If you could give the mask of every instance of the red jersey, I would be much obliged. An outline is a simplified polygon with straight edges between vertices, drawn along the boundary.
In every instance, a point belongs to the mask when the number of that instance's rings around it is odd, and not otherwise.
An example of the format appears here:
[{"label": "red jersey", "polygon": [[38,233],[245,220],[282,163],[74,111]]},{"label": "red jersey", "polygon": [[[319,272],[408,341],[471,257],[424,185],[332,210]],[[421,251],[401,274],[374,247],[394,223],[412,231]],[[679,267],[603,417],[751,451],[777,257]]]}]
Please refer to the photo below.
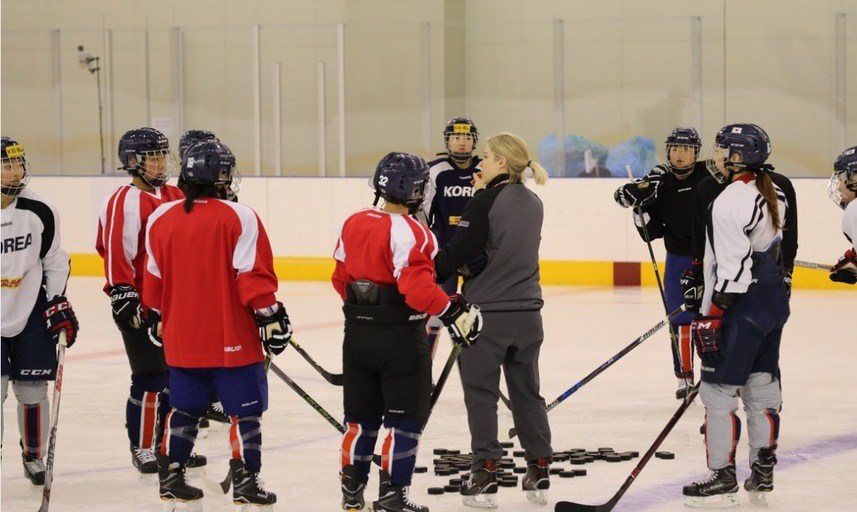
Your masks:
[{"label": "red jersey", "polygon": [[430,230],[409,215],[388,213],[376,208],[367,208],[352,214],[343,224],[334,254],[336,265],[332,278],[333,285],[344,301],[346,296],[346,283],[366,279],[380,285],[396,285],[399,291],[405,298],[406,304],[415,310],[437,316],[449,305],[449,296],[435,283],[434,258],[437,252],[437,240]]},{"label": "red jersey", "polygon": [[111,286],[124,283],[135,285],[142,300],[143,274],[145,262],[145,236],[147,223],[152,212],[161,204],[183,198],[184,194],[179,188],[171,185],[164,185],[151,192],[144,191],[133,185],[124,185],[116,190],[105,202],[100,212],[96,245],[97,252],[103,258],[106,281],[104,292],[108,293]]},{"label": "red jersey", "polygon": [[267,233],[255,212],[247,205],[211,198],[202,198],[194,201],[194,209],[188,214],[184,209],[182,200],[161,205],[150,217],[146,238],[147,262],[145,274],[144,299],[150,307],[161,311],[164,346],[167,362],[170,366],[190,368],[239,367],[262,361],[264,357],[253,310],[274,306],[278,282],[273,267],[273,257]]}]

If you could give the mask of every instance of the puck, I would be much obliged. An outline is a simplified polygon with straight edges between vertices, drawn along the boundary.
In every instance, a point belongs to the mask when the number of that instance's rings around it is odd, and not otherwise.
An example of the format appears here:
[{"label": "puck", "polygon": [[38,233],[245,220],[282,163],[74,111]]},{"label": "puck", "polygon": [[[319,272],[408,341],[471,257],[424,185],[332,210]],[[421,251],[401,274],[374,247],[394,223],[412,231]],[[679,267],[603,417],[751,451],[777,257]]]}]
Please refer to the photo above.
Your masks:
[{"label": "puck", "polygon": [[500,445],[503,448],[512,448],[514,447],[514,443],[512,442],[501,442]]},{"label": "puck", "polygon": [[432,487],[428,488],[428,494],[431,495],[442,495],[444,492],[444,488],[440,487]]},{"label": "puck", "polygon": [[453,478],[449,479],[449,485],[451,485],[460,486],[462,483],[462,479],[460,478]]},{"label": "puck", "polygon": [[513,451],[513,456],[516,457],[525,457],[525,451],[521,450],[515,450],[517,451]]},{"label": "puck", "polygon": [[632,459],[633,457],[633,455],[629,452],[623,452],[619,454],[618,454],[621,458],[622,461],[627,461]]},{"label": "puck", "polygon": [[629,451],[631,452],[626,452],[630,454],[631,454],[632,458],[638,458],[639,456],[639,452],[637,451]]},{"label": "puck", "polygon": [[517,467],[513,468],[513,473],[518,474],[522,474],[526,473],[527,469],[524,467]]},{"label": "puck", "polygon": [[597,449],[598,452],[614,452],[614,449],[611,447],[602,447]]},{"label": "puck", "polygon": [[623,460],[621,456],[614,454],[605,454],[603,458],[606,462],[620,462]]},{"label": "puck", "polygon": [[445,492],[455,492],[455,493],[459,492],[461,486],[457,485],[445,485],[442,490]]},{"label": "puck", "polygon": [[658,458],[662,459],[669,460],[675,459],[675,454],[671,452],[665,451],[660,451],[655,453],[655,457]]},{"label": "puck", "polygon": [[414,469],[414,473],[426,473],[428,470],[428,468],[424,466],[416,466]]},{"label": "puck", "polygon": [[511,480],[513,479],[500,479],[502,480],[498,480],[498,484],[502,487],[515,487],[518,483],[517,479]]},{"label": "puck", "polygon": [[585,476],[587,475],[587,470],[585,469],[574,469],[573,472],[574,472],[576,477]]},{"label": "puck", "polygon": [[561,471],[558,475],[562,478],[571,478],[575,476],[575,472],[573,471]]},{"label": "puck", "polygon": [[433,450],[433,454],[436,455],[442,455],[447,453],[446,449],[441,448],[437,448]]},{"label": "puck", "polygon": [[573,465],[583,465],[587,463],[587,462],[586,458],[582,457],[573,457],[568,461]]},{"label": "puck", "polygon": [[552,474],[558,474],[562,472],[563,471],[562,469],[558,467],[553,467],[555,468],[550,468],[549,473]]},{"label": "puck", "polygon": [[460,450],[446,450],[445,453],[447,455],[458,455],[461,453]]}]

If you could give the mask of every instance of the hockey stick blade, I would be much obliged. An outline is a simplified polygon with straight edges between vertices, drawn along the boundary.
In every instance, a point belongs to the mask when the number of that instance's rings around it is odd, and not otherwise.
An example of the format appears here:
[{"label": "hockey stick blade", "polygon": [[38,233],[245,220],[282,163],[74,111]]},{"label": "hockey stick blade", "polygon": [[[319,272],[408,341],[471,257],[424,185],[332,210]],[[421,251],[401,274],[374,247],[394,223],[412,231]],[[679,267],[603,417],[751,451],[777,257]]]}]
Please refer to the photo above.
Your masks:
[{"label": "hockey stick blade", "polygon": [[828,265],[798,260],[794,260],[794,266],[799,267],[808,268],[818,270],[822,270],[829,271],[833,269],[833,267]]},{"label": "hockey stick blade", "polygon": [[319,364],[292,338],[291,338],[288,343],[329,383],[338,386],[342,386],[344,382],[343,374],[334,374],[326,370]]},{"label": "hockey stick blade", "polygon": [[[563,393],[546,407],[549,412],[558,405],[616,362],[653,335],[667,324],[674,318],[684,311],[684,305],[674,310],[664,319],[659,322],[631,343],[577,383]],[[514,427],[509,430],[509,438],[512,439],[518,434]]]},{"label": "hockey stick blade", "polygon": [[599,505],[588,505],[564,501],[557,502],[555,508],[555,512],[607,512],[611,511],[632,484],[648,462],[697,396],[699,389],[699,382],[690,389],[688,394],[684,399],[679,407],[650,447],[613,497],[606,503]]}]

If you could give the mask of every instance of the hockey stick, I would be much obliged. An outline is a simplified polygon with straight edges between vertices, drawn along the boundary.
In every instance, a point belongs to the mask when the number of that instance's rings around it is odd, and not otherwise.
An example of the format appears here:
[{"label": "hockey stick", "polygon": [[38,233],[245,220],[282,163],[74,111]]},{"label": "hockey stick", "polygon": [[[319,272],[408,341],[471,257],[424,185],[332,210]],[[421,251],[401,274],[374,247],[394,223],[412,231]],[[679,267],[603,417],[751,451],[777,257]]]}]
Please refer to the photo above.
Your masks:
[{"label": "hockey stick", "polygon": [[798,260],[794,260],[794,266],[808,268],[818,270],[822,270],[829,271],[834,268],[832,266],[816,263]]},{"label": "hockey stick", "polygon": [[[649,253],[651,262],[664,308],[665,313],[669,316],[669,308],[666,300],[664,288],[660,275],[659,270],[653,250],[651,240],[645,220],[644,215],[641,208],[635,207],[634,209],[635,215],[639,221]],[[669,329],[671,341],[677,354],[681,353],[680,348],[679,339],[671,323]],[[633,181],[633,175],[630,165],[625,165],[626,171],[630,180]]]},{"label": "hockey stick", "polygon": [[55,382],[51,406],[51,414],[48,450],[46,460],[46,467],[42,501],[38,512],[48,512],[49,508],[53,475],[58,421],[62,388],[65,353],[67,345],[66,333],[64,330],[59,332],[57,359],[57,366]]},{"label": "hockey stick", "polygon": [[343,378],[343,374],[334,374],[327,371],[314,360],[293,338],[290,338],[289,343],[323,378],[331,384],[338,386],[342,386],[344,381]]},{"label": "hockey stick", "polygon": [[608,502],[601,505],[586,505],[572,502],[562,501],[556,503],[555,512],[608,512],[612,510],[631,485],[642,470],[694,400],[699,390],[699,382],[690,389],[688,394],[683,400],[680,406],[637,465],[616,493]]},{"label": "hockey stick", "polygon": [[[546,407],[547,411],[549,412],[558,405],[613,364],[654,334],[682,312],[685,309],[683,305],[670,313],[669,316],[659,322],[646,332],[640,336],[581,380],[563,393]],[[509,439],[516,437],[516,428],[510,428],[509,433]]]},{"label": "hockey stick", "polygon": [[[433,390],[431,395],[430,402],[429,417],[438,400],[448,378],[462,348],[462,344],[453,339],[453,348]],[[479,311],[479,305],[472,304],[465,322],[465,326],[469,329],[475,321],[477,315]],[[426,423],[429,421],[427,417]]]}]

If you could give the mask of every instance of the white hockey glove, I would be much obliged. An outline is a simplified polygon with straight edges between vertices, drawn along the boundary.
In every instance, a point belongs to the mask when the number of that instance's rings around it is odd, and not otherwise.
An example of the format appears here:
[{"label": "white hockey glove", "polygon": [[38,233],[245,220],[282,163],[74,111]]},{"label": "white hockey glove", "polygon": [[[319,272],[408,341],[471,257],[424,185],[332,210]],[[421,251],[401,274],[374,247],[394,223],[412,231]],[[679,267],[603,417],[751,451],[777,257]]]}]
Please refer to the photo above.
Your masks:
[{"label": "white hockey glove", "polygon": [[466,348],[475,344],[482,330],[482,318],[479,306],[467,303],[458,294],[450,296],[450,303],[447,307],[439,316],[440,319],[447,328],[454,343],[458,343]]},{"label": "white hockey glove", "polygon": [[149,341],[157,347],[163,347],[162,330],[162,320],[160,312],[151,308],[147,313],[146,325]]},{"label": "white hockey glove", "polygon": [[292,336],[293,331],[286,311],[282,303],[279,301],[270,308],[255,310],[255,317],[259,330],[260,338],[263,344],[265,351],[270,354],[278,355],[284,351]]}]

